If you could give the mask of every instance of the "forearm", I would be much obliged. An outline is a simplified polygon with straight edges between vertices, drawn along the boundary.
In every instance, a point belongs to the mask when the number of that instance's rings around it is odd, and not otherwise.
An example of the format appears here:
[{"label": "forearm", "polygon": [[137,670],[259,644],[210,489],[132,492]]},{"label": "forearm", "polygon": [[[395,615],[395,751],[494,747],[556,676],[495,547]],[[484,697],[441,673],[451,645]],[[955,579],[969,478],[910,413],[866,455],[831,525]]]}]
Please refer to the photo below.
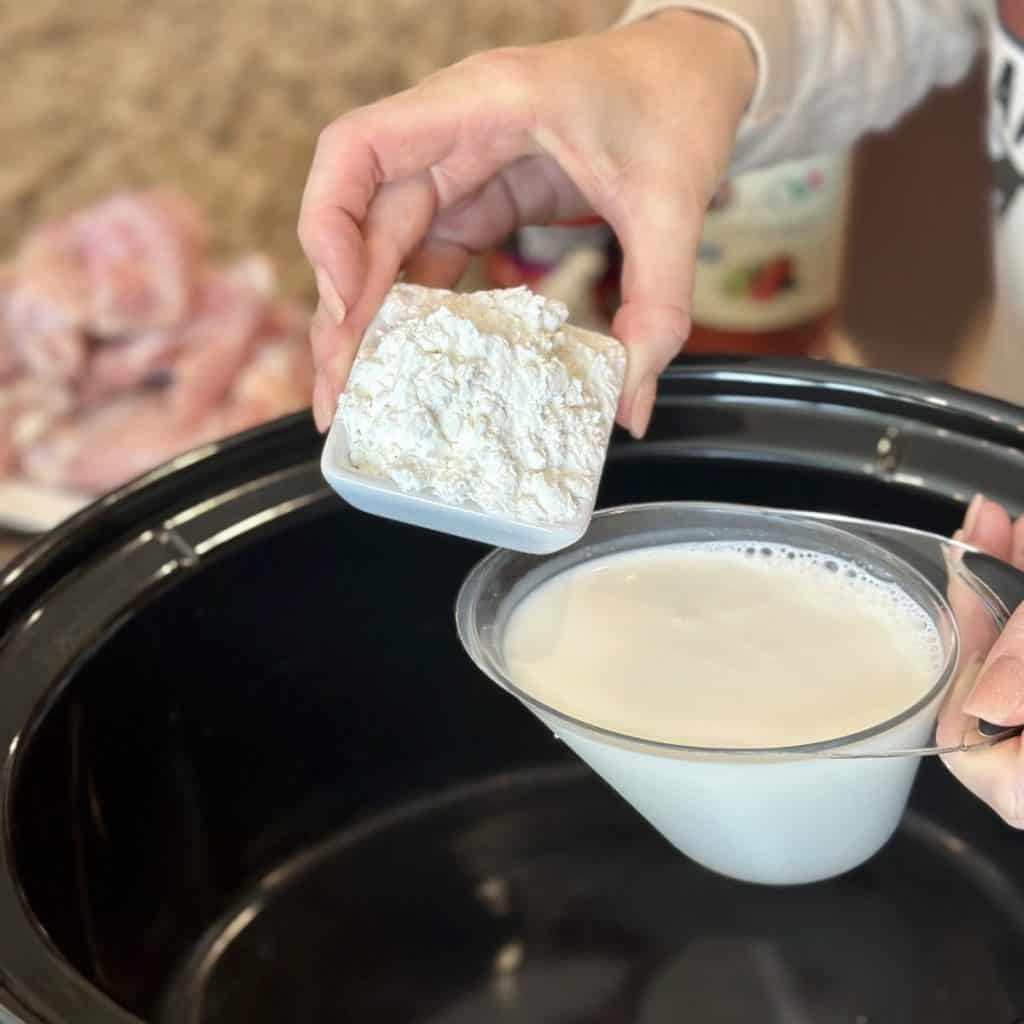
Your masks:
[{"label": "forearm", "polygon": [[954,83],[968,70],[978,46],[981,0],[716,0],[707,3],[684,0],[633,0],[625,19],[635,20],[683,8],[722,18],[737,27],[757,57],[758,78],[752,101],[740,126],[731,170],[740,171],[790,158],[842,149],[865,133],[890,127],[934,86]]}]

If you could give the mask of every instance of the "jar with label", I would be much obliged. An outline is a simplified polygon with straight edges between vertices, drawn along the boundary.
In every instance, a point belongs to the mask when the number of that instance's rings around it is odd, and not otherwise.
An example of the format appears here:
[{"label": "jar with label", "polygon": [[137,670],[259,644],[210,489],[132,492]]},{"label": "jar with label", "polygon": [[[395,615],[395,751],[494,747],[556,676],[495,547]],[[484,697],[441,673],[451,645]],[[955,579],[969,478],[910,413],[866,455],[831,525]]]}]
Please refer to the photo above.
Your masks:
[{"label": "jar with label", "polygon": [[692,311],[693,327],[687,352],[738,352],[809,356],[819,351],[832,326],[838,303],[849,191],[850,161],[847,153],[794,161],[742,175],[727,182],[713,199],[706,216],[698,252]]}]

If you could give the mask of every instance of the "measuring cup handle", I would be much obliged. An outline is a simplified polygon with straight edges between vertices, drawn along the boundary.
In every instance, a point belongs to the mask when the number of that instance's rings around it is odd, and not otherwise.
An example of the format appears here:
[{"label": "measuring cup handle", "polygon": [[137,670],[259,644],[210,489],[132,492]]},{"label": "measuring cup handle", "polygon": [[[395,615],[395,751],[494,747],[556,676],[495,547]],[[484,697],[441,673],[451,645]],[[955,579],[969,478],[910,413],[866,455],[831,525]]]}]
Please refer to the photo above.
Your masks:
[{"label": "measuring cup handle", "polygon": [[963,554],[963,562],[966,568],[988,586],[996,594],[1011,613],[1024,603],[1024,573],[1006,562],[981,552],[969,551]]}]

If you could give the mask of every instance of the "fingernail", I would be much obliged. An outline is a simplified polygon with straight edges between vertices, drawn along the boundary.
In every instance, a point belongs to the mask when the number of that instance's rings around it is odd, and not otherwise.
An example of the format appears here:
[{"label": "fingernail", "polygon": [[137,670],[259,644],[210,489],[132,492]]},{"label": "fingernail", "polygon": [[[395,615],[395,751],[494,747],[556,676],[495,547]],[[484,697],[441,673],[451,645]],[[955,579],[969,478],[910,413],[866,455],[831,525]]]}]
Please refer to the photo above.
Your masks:
[{"label": "fingernail", "polygon": [[635,439],[640,440],[645,436],[648,429],[653,411],[657,388],[657,376],[649,375],[642,380],[635,393],[630,418],[630,433]]},{"label": "fingernail", "polygon": [[313,412],[316,425],[320,433],[324,433],[329,427],[333,418],[333,410],[328,378],[322,373],[317,373],[315,380],[313,396]]},{"label": "fingernail", "polygon": [[963,707],[965,713],[1001,725],[1017,725],[1024,714],[1024,661],[1015,655],[1003,654],[986,668],[965,701]]},{"label": "fingernail", "polygon": [[340,326],[345,320],[347,313],[347,307],[334,285],[330,277],[322,267],[315,267],[314,273],[321,302],[332,319]]},{"label": "fingernail", "polygon": [[968,543],[972,541],[977,518],[981,508],[986,500],[981,493],[977,493],[972,499],[968,507],[964,522],[963,533],[965,539]]},{"label": "fingernail", "polygon": [[964,543],[964,533],[963,529],[957,529],[952,535],[952,541],[959,543]]}]

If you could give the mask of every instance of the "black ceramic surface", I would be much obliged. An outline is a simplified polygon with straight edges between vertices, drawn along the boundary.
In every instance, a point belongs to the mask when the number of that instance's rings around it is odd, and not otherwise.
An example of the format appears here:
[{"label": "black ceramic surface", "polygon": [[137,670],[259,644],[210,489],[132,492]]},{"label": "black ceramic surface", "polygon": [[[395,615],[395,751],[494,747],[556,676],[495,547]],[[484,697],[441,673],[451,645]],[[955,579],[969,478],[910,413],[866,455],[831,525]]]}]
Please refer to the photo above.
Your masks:
[{"label": "black ceramic surface", "polygon": [[[475,671],[454,637],[451,602],[479,547],[359,515],[325,492],[316,469],[317,441],[304,418],[294,418],[135,484],[25,555],[0,586],[0,749],[7,751],[1,792],[0,1008],[31,1024],[117,1024],[156,1019],[216,1022],[425,1021],[745,1021],[742,999],[762,1000],[764,1021],[852,1022],[965,1020],[1005,1024],[1024,1011],[1024,841],[953,784],[937,762],[925,766],[900,838],[875,861],[837,883],[782,894],[716,879],[670,851],[605,788],[580,772],[539,724]],[[664,499],[728,500],[845,512],[948,533],[976,488],[1024,512],[1024,416],[1009,406],[875,375],[810,366],[715,360],[685,363],[666,382],[649,443],[616,440],[600,503]],[[473,866],[451,852],[475,835],[491,860]],[[275,878],[293,879],[264,904],[252,888]],[[460,791],[498,773],[512,781]],[[499,877],[517,879],[501,905]],[[245,928],[238,901],[259,911]],[[214,934],[223,938],[195,970]]]},{"label": "black ceramic surface", "polygon": [[[574,767],[522,772],[447,792],[373,818],[283,865],[212,927],[174,980],[159,1019],[166,1024],[232,1021],[269,1022],[289,1006],[292,1020],[469,1024],[503,1020],[525,1024],[675,1024],[680,1021],[842,1024],[959,1024],[967,1020],[1007,1020],[1024,995],[1019,956],[1024,937],[1024,904],[1015,883],[990,860],[957,848],[955,834],[912,812],[894,841],[868,866],[839,880],[806,888],[745,887],[695,868],[637,819],[631,810],[583,767]],[[976,974],[987,978],[981,992],[962,983]]]}]

